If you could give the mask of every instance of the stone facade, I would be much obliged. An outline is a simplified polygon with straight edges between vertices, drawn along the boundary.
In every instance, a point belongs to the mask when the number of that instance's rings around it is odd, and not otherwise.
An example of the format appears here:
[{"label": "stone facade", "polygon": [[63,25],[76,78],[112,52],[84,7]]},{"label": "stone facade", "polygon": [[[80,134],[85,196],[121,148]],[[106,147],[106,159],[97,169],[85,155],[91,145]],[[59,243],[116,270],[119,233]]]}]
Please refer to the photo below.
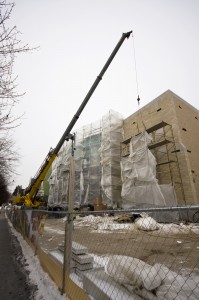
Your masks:
[{"label": "stone facade", "polygon": [[199,203],[199,125],[199,111],[188,103],[172,92],[173,91],[168,90],[145,106],[124,120],[124,143],[122,143],[122,155],[125,156],[128,151],[128,142],[132,136],[136,135],[145,130],[149,132],[153,140],[153,144],[151,145],[151,149],[157,160],[157,168],[158,180],[160,184],[169,183],[171,182],[174,186],[177,198],[177,202],[182,205],[197,204]]}]

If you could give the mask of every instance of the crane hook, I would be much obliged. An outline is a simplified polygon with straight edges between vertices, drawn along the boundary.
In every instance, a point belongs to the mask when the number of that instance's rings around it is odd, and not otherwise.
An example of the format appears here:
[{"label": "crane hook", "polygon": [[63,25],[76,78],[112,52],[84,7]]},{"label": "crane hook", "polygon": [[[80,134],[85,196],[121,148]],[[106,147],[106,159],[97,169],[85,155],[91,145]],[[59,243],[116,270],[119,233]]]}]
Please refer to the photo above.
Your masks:
[{"label": "crane hook", "polygon": [[140,98],[138,94],[137,102],[138,100],[138,106],[140,103]]}]

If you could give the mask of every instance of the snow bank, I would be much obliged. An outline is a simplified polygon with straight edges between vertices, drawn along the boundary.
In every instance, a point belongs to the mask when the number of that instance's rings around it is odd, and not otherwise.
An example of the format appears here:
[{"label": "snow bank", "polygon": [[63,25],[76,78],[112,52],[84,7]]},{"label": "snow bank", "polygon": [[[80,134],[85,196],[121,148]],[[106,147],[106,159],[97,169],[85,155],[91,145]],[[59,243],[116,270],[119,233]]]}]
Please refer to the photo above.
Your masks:
[{"label": "snow bank", "polygon": [[108,231],[121,230],[137,230],[137,229],[145,231],[156,231],[158,235],[162,233],[173,234],[189,234],[191,233],[199,235],[199,226],[195,224],[190,224],[186,225],[182,223],[178,224],[171,223],[167,224],[159,223],[151,217],[145,213],[141,213],[141,218],[136,219],[135,223],[119,223],[115,222],[115,217],[105,216],[96,216],[90,215],[83,217],[78,216],[74,222],[75,227],[88,227],[92,228],[97,231],[107,233]]},{"label": "snow bank", "polygon": [[136,227],[140,230],[151,231],[156,230],[160,227],[158,227],[158,223],[151,217],[150,217],[147,215],[143,215],[142,218],[138,218],[135,223]]},{"label": "snow bank", "polygon": [[34,254],[31,248],[30,247],[23,238],[13,227],[9,220],[8,220],[12,233],[15,235],[19,242],[21,246],[23,254],[26,260],[26,266],[25,268],[30,272],[29,274],[29,278],[32,283],[37,286],[38,289],[35,294],[34,297],[35,300],[64,300],[68,299],[65,295],[61,295],[59,290],[55,283],[54,283],[46,272],[44,272],[40,265],[40,263],[38,259]]},{"label": "snow bank", "polygon": [[91,226],[91,225],[95,226],[97,224],[102,223],[107,221],[107,218],[106,218],[99,216],[87,215],[89,216],[81,217],[77,217],[75,221],[74,222],[75,226],[81,227],[82,226]]},{"label": "snow bank", "polygon": [[116,255],[109,259],[106,270],[109,275],[117,282],[126,287],[129,291],[138,295],[142,297],[147,300],[171,300],[178,299],[185,300],[189,299],[194,300],[198,300],[199,290],[199,277],[195,275],[194,279],[190,277],[184,277],[170,270],[165,266],[161,264],[156,264],[152,266],[136,258],[126,256]]},{"label": "snow bank", "polygon": [[157,295],[157,299],[164,300],[171,300],[175,299],[188,300],[186,299],[193,300],[198,300],[199,290],[199,279],[198,275],[193,281],[193,279],[188,277],[184,277],[170,270],[165,266],[160,264],[155,264],[154,266],[158,272],[158,273],[162,280],[162,284],[158,287],[156,294]]},{"label": "snow bank", "polygon": [[138,295],[143,296],[137,290],[141,290],[145,293],[150,295],[151,293],[150,291],[160,286],[162,280],[156,268],[136,258],[128,257],[126,256],[116,255],[109,259],[107,267],[107,271],[109,275],[113,277],[116,281],[124,286],[126,286],[128,290],[133,291],[137,291]]}]

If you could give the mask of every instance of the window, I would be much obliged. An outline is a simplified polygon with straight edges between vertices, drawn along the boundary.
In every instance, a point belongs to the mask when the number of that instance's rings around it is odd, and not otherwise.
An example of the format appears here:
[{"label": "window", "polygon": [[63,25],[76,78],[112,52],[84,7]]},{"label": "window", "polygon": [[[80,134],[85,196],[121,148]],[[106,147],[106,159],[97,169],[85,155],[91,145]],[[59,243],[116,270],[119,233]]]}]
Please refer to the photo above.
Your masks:
[{"label": "window", "polygon": [[180,152],[180,149],[176,149],[176,150],[171,151],[171,153]]}]

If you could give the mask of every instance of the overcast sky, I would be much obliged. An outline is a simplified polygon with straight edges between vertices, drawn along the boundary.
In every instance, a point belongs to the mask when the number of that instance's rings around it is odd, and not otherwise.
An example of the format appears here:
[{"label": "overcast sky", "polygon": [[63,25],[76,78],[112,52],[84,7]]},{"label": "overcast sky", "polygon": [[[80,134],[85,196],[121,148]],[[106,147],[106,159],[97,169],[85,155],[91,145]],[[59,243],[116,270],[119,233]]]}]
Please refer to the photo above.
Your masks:
[{"label": "overcast sky", "polygon": [[135,52],[139,92],[141,100],[141,107],[169,89],[198,109],[199,109],[199,90],[198,86],[199,70],[199,0],[66,0],[16,0],[10,23],[17,26],[21,33],[20,37],[23,43],[27,43],[32,47],[39,46],[38,50],[17,56],[15,64],[15,73],[18,77],[18,92],[26,92],[19,105],[14,109],[16,114],[25,113],[21,125],[13,134],[18,151],[21,157],[17,171],[20,175],[15,177],[14,186],[19,185],[27,186],[31,177],[33,177],[51,147],[55,147],[70,121],[111,53],[124,32],[133,31],[133,37],[125,41],[84,110],[74,129],[98,120],[111,109],[120,113],[126,118],[138,109],[137,100],[137,89],[134,54],[134,46]]}]

